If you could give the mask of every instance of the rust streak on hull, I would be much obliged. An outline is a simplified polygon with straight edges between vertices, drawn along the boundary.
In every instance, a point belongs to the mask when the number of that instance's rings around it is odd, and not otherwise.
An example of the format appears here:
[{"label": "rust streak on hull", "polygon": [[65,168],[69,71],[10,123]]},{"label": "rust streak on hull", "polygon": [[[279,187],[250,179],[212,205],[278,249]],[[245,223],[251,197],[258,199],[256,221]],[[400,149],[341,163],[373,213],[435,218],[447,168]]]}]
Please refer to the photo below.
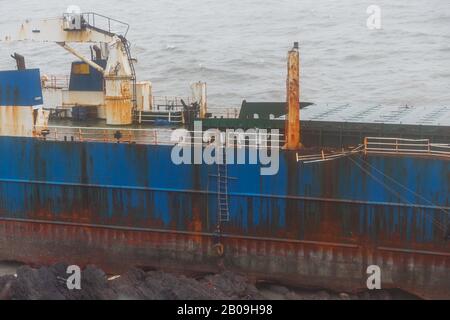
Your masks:
[{"label": "rust streak on hull", "polygon": [[[221,262],[229,270],[246,273],[255,280],[278,281],[292,285],[329,288],[335,290],[356,291],[365,289],[367,264],[377,263],[383,267],[382,288],[399,288],[425,298],[448,298],[449,294],[448,284],[438,281],[449,277],[450,259],[448,255],[430,252],[423,254],[354,245],[342,245],[323,242],[303,241],[285,241],[278,239],[225,235],[222,240],[226,249],[222,258],[218,257],[213,249],[214,241],[212,234],[176,233],[167,230],[158,232],[109,227],[105,228],[84,225],[68,224],[55,224],[51,222],[39,222],[33,223],[20,221],[2,220],[0,224],[0,259],[12,259],[28,263],[45,265],[63,261],[84,266],[88,264],[94,264],[112,273],[123,271],[131,267],[149,267],[192,272],[219,272]],[[427,275],[436,279],[431,290],[429,285],[431,280],[426,279]],[[174,264],[174,258],[180,263]]]}]

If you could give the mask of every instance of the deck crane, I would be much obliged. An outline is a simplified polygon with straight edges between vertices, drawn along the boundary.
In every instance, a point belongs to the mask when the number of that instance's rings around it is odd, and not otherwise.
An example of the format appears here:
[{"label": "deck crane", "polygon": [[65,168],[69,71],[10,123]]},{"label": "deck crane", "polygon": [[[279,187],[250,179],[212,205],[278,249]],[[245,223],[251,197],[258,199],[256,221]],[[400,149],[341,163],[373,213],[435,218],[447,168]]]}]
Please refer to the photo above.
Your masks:
[{"label": "deck crane", "polygon": [[[79,9],[71,7],[61,17],[32,21],[28,20],[24,22],[16,33],[3,37],[0,41],[27,41],[54,42],[78,58],[103,74],[105,82],[105,103],[106,123],[110,125],[122,125],[131,124],[133,111],[136,107],[136,76],[130,52],[129,42],[125,38],[129,27],[126,23],[95,13],[81,13]],[[106,49],[104,53],[107,59],[106,67],[104,68],[89,59],[68,44],[70,43],[99,43],[101,47]],[[112,31],[112,25],[120,25],[121,32]]]}]

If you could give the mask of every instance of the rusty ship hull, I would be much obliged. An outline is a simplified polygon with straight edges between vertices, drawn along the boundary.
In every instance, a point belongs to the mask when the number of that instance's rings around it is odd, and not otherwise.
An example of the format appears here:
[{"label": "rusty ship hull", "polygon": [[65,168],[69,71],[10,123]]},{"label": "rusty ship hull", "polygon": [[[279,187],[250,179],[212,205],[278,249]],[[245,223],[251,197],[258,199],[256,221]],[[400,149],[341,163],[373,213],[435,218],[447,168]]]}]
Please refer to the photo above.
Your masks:
[{"label": "rusty ship hull", "polygon": [[20,261],[35,264],[47,264],[60,261],[82,265],[93,263],[111,272],[119,272],[130,267],[162,268],[199,272],[216,272],[225,269],[246,273],[255,279],[282,282],[299,285],[352,291],[366,288],[367,266],[375,264],[382,269],[382,288],[399,288],[426,298],[450,298],[450,242],[449,237],[450,161],[438,157],[402,156],[362,154],[317,164],[299,165],[296,152],[280,150],[279,173],[271,176],[260,176],[260,165],[228,165],[229,218],[218,233],[216,166],[203,164],[175,165],[171,160],[171,146],[101,142],[49,141],[32,138],[2,136],[0,140],[0,227],[0,259]]},{"label": "rusty ship hull", "polygon": [[[5,41],[53,41],[79,59],[72,63],[69,83],[60,83],[56,76],[40,76],[40,69],[26,69],[24,56],[13,54],[18,70],[0,71],[0,260],[14,260],[34,264],[66,263],[80,265],[95,264],[113,274],[131,267],[172,269],[188,272],[218,272],[225,269],[244,273],[255,280],[280,281],[286,284],[347,291],[367,290],[370,267],[377,265],[381,272],[381,288],[398,288],[425,298],[450,298],[450,108],[446,106],[395,106],[335,104],[318,105],[302,101],[300,94],[300,66],[298,41],[288,53],[286,102],[244,102],[237,118],[214,117],[207,110],[206,82],[191,84],[192,99],[154,99],[151,81],[138,82],[129,43],[126,39],[128,24],[102,15],[74,10],[57,18],[23,23],[17,34],[2,36]],[[193,164],[176,164],[171,155],[177,140],[164,141],[165,132],[157,124],[182,125],[196,135],[206,131],[195,128],[198,120],[205,129],[217,128],[216,135],[192,140],[192,147],[202,150],[220,142],[229,129],[280,129],[275,150],[270,140],[271,155],[276,151],[277,170],[270,175],[261,174],[264,164],[256,162],[207,164],[204,160]],[[237,149],[245,151],[269,149],[259,136],[249,136],[238,141]],[[70,42],[93,43],[90,58],[70,46]],[[234,137],[219,148],[228,151],[236,146]],[[250,141],[260,141],[251,147]]]}]

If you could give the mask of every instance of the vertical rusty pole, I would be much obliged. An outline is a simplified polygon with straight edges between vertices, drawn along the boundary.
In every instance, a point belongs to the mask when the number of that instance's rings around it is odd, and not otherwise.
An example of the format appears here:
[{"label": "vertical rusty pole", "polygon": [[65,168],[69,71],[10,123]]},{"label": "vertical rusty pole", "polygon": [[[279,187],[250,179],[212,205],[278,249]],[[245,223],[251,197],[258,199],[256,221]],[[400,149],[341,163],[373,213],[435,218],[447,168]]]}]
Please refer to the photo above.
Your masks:
[{"label": "vertical rusty pole", "polygon": [[294,150],[301,148],[300,137],[299,98],[300,100],[299,71],[299,53],[298,42],[294,42],[294,47],[288,52],[287,73],[287,85],[286,83],[287,91],[287,112],[285,126],[285,149]]},{"label": "vertical rusty pole", "polygon": [[202,119],[206,118],[207,108],[207,92],[206,83],[200,81],[195,83],[194,82],[191,86],[192,92],[192,100],[198,102],[200,108],[199,113],[199,117]]}]

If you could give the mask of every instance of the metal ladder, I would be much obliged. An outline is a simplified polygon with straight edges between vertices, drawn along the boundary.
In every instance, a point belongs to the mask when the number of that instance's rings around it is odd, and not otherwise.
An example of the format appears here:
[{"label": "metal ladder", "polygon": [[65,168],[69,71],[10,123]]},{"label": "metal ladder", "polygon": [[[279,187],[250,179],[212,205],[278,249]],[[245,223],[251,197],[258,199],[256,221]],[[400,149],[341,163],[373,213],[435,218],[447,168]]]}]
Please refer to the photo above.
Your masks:
[{"label": "metal ladder", "polygon": [[[102,33],[110,35],[110,36],[115,35],[120,39],[125,49],[130,67],[131,71],[131,79],[132,84],[131,93],[132,111],[135,116],[137,109],[137,95],[136,82],[137,80],[136,73],[130,49],[130,42],[126,38],[129,29],[129,25],[127,23],[99,14],[91,12],[81,14],[84,20],[85,27],[90,28]],[[114,26],[120,26],[121,32],[113,31]],[[96,22],[96,17],[97,19],[97,25]]]},{"label": "metal ladder", "polygon": [[229,221],[229,217],[228,194],[228,180],[226,158],[226,148],[222,148],[222,163],[217,162],[217,186],[218,208],[218,222],[225,222]]},{"label": "metal ladder", "polygon": [[133,113],[134,115],[137,110],[137,100],[136,83],[137,79],[132,57],[131,54],[130,48],[130,44],[128,40],[121,36],[120,37],[121,39],[125,49],[131,70],[132,93],[131,101],[133,106]]}]

